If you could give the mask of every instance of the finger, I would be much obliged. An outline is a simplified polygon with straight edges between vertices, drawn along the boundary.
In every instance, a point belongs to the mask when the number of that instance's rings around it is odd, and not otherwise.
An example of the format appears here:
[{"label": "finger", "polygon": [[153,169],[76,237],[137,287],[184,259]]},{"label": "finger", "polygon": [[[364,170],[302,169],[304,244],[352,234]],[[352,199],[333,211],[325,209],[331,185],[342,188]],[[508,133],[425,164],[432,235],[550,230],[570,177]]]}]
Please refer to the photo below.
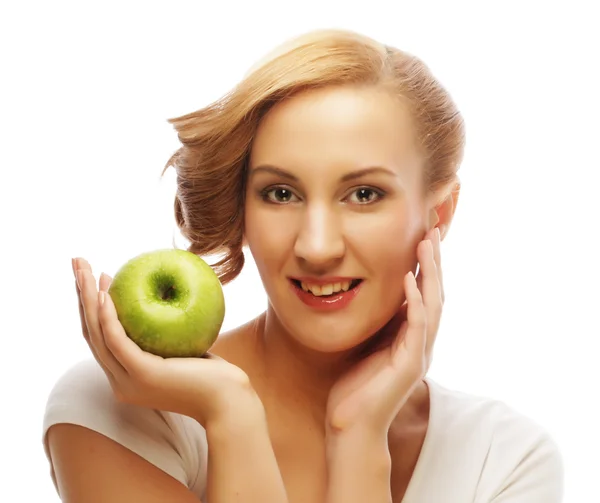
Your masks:
[{"label": "finger", "polygon": [[417,286],[419,289],[420,290],[422,290],[423,276],[422,267],[419,262],[419,264],[418,271],[416,276],[416,280]]},{"label": "finger", "polygon": [[432,240],[434,252],[434,257],[437,268],[438,279],[440,284],[442,301],[444,301],[445,297],[443,285],[443,278],[441,256],[441,236],[439,226],[435,230],[435,236]]},{"label": "finger", "polygon": [[79,286],[75,280],[76,291],[78,300],[78,307],[81,327],[82,333],[87,344],[94,358],[98,364],[102,369],[107,377],[112,388],[116,390],[116,382],[113,375],[111,371],[107,368],[99,357],[94,347],[89,338],[89,332],[87,326],[86,320],[80,293]]},{"label": "finger", "polygon": [[77,280],[77,271],[80,267],[80,263],[84,267],[90,267],[84,259],[79,260],[75,257],[72,261],[72,266],[73,272],[76,278],[75,284],[78,301],[78,307],[82,333],[91,352],[94,358],[105,374],[113,390],[117,390],[117,384],[113,374],[103,362],[101,358],[98,355],[95,348],[90,339],[82,300],[80,286]]},{"label": "finger", "polygon": [[427,351],[429,352],[435,342],[441,318],[443,304],[440,284],[434,256],[434,246],[433,242],[429,240],[425,240],[420,251],[420,262],[422,266],[424,278],[421,290],[422,296],[427,318],[428,333],[427,336]]},{"label": "finger", "polygon": [[78,263],[78,259],[72,259],[72,266],[75,279],[76,295],[77,293],[79,315],[82,334],[92,353],[97,362],[102,366],[105,371],[107,370],[104,366],[99,360],[96,353],[94,348],[89,338],[89,332],[86,321],[85,316],[84,310],[81,297],[80,288],[77,277],[77,271],[79,267]]},{"label": "finger", "polygon": [[101,290],[105,292],[107,292],[112,282],[112,278],[106,274],[102,273],[99,280],[99,290]]},{"label": "finger", "polygon": [[407,310],[407,318],[400,331],[403,339],[394,353],[394,357],[398,358],[402,358],[402,348],[405,347],[409,354],[411,359],[418,361],[419,366],[423,363],[420,359],[424,358],[427,341],[427,334],[428,322],[423,297],[417,286],[416,280],[414,275],[411,270],[405,277],[404,283],[408,305]]},{"label": "finger", "polygon": [[148,374],[150,366],[153,360],[162,360],[162,358],[143,350],[132,340],[127,335],[123,327],[118,318],[117,312],[109,292],[100,292],[98,301],[102,303],[99,310],[99,316],[106,346],[125,370],[127,372],[131,374]]},{"label": "finger", "polygon": [[[431,240],[433,244],[436,239],[437,228],[432,228],[427,232],[423,238],[423,241],[427,240]],[[423,275],[422,271],[422,267],[419,261],[418,263],[418,270],[416,276],[417,285],[420,291],[422,289]],[[418,246],[422,246],[420,242]]]},{"label": "finger", "polygon": [[98,315],[98,295],[95,284],[95,280],[88,266],[78,270],[78,275],[84,314],[88,330],[89,340],[98,359],[118,381],[124,375],[125,371],[122,366],[111,352],[104,342],[104,337]]},{"label": "finger", "polygon": [[76,291],[78,302],[79,314],[80,318],[81,330],[85,340],[89,343],[89,334],[87,326],[85,319],[85,316],[81,299],[79,288],[76,280],[75,283]]},{"label": "finger", "polygon": [[422,292],[424,303],[428,310],[441,308],[441,287],[439,279],[438,268],[435,259],[435,244],[430,240],[425,240],[420,244],[419,255],[419,262],[423,277],[420,291]]}]

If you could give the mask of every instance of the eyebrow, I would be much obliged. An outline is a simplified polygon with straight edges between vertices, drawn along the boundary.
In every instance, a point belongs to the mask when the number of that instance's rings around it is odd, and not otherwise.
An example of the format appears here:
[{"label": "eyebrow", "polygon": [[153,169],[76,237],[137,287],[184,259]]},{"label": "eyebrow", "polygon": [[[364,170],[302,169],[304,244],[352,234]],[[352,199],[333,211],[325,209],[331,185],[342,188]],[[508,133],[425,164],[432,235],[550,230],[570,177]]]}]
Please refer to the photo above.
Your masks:
[{"label": "eyebrow", "polygon": [[[373,166],[350,172],[344,175],[340,179],[341,182],[347,182],[372,174],[384,174],[396,178],[397,174],[393,171],[387,168],[380,166]],[[281,168],[271,165],[261,165],[251,170],[250,175],[251,177],[257,173],[263,172],[277,175],[292,181],[296,182],[300,181],[296,176]]]}]

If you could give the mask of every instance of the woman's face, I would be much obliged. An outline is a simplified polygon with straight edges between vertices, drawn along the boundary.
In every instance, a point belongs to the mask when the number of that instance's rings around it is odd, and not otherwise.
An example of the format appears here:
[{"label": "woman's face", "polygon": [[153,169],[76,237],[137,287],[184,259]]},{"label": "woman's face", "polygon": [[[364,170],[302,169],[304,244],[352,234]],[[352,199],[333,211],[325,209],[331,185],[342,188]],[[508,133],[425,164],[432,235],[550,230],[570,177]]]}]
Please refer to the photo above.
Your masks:
[{"label": "woman's face", "polygon": [[404,301],[403,278],[408,271],[416,269],[416,247],[430,226],[422,185],[422,161],[419,156],[408,113],[399,102],[384,91],[371,88],[343,87],[307,91],[277,105],[266,114],[259,126],[251,153],[245,208],[245,238],[256,263],[270,301],[270,308],[289,337],[307,348],[328,353],[345,351],[363,342],[386,324]]}]

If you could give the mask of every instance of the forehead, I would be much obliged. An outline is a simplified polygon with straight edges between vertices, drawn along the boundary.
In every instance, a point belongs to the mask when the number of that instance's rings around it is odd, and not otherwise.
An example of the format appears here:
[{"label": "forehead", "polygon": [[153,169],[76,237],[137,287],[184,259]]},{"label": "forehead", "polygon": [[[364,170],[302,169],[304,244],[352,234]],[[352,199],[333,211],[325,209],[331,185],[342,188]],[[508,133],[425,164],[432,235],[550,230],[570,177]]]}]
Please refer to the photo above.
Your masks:
[{"label": "forehead", "polygon": [[307,166],[322,167],[329,163],[354,168],[375,165],[398,167],[419,163],[412,120],[404,105],[384,90],[364,87],[341,87],[311,90],[303,92],[275,105],[263,118],[259,126],[253,143],[250,162],[251,167],[264,163],[279,165],[288,169],[303,168]]}]

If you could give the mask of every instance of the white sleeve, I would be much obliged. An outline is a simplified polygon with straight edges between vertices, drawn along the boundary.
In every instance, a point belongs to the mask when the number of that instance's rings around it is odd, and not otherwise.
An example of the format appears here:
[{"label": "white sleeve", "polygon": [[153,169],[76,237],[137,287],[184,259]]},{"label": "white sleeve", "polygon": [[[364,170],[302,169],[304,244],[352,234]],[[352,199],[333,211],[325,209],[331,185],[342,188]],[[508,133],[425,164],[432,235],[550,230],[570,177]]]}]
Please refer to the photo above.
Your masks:
[{"label": "white sleeve", "polygon": [[76,364],[57,381],[48,398],[43,421],[43,445],[50,467],[52,479],[56,483],[46,436],[48,430],[53,424],[66,423],[80,425],[100,433],[126,447],[173,477],[202,498],[205,487],[205,480],[201,468],[206,468],[207,447],[205,433],[201,426],[190,418],[175,414],[119,403],[115,398],[106,376],[94,359]]},{"label": "white sleeve", "polygon": [[562,454],[555,442],[549,435],[545,434],[525,453],[501,486],[497,494],[489,503],[559,503],[563,502],[564,486],[564,470]]},{"label": "white sleeve", "polygon": [[488,411],[494,426],[490,444],[479,481],[475,503],[559,503],[563,502],[564,484],[564,471],[562,455],[557,444],[547,430],[532,419],[510,408],[504,404],[500,403]]}]

